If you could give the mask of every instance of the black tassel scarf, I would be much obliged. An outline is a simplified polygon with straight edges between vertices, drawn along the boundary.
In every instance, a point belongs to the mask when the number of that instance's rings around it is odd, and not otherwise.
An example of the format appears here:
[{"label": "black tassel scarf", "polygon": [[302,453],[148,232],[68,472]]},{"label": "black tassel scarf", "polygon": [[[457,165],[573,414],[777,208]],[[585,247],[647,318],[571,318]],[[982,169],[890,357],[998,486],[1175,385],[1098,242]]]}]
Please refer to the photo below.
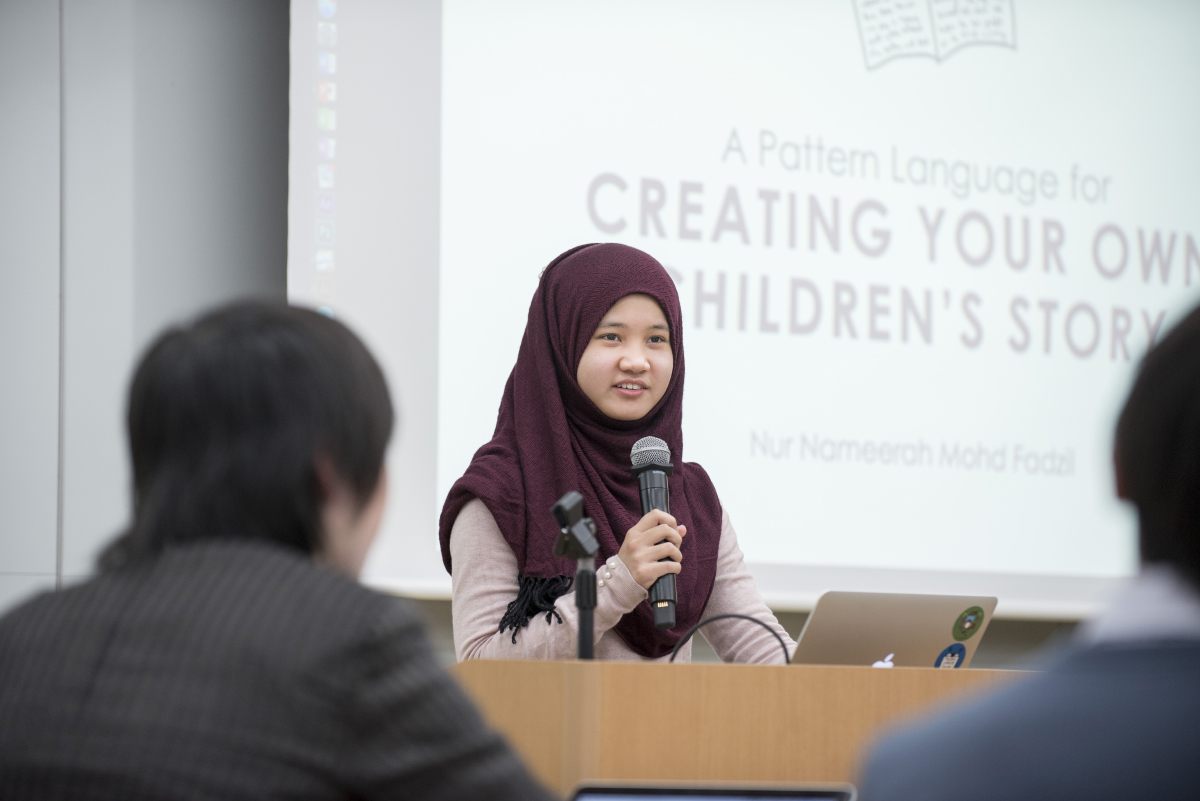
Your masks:
[{"label": "black tassel scarf", "polygon": [[499,624],[499,632],[505,632],[509,627],[513,629],[512,641],[515,646],[519,628],[527,627],[533,616],[545,612],[547,624],[551,624],[554,617],[561,625],[562,619],[555,609],[557,599],[571,590],[573,583],[573,576],[542,577],[527,576],[519,578],[519,589],[516,599],[509,604]]}]

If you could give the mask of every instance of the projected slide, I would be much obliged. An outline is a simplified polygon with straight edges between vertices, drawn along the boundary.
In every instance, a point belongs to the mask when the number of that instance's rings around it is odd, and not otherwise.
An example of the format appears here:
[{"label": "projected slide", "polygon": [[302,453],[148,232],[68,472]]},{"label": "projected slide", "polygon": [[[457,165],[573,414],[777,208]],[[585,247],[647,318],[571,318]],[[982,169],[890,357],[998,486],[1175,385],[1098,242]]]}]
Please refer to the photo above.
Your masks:
[{"label": "projected slide", "polygon": [[[618,241],[647,250],[669,268],[681,294],[689,365],[685,404],[685,458],[706,466],[737,528],[748,562],[785,578],[789,567],[1096,578],[1126,575],[1137,561],[1132,517],[1112,498],[1111,431],[1136,361],[1200,295],[1200,107],[1200,56],[1192,45],[1200,17],[1191,7],[987,1],[557,3],[447,1],[441,4],[437,183],[438,221],[436,347],[436,484],[427,502],[433,510],[490,432],[539,272],[559,252],[584,241]],[[383,4],[342,0],[322,23],[337,23],[337,99],[318,74],[335,50],[320,43],[315,0],[311,36],[294,19],[293,51],[319,98],[303,134],[293,107],[293,152],[291,290],[294,300],[323,305],[368,329],[374,345],[388,338],[388,317],[429,299],[397,296],[386,313],[371,290],[370,270],[394,269],[402,253],[386,251],[388,220],[367,210],[409,190],[386,172],[396,146],[370,123],[404,115],[389,96],[385,56],[350,65],[388,47]],[[356,198],[362,217],[351,219],[348,198],[337,198],[337,250],[358,247],[354,279],[343,292],[334,258],[333,172],[343,180],[350,141],[359,148]],[[389,374],[402,393],[420,393],[435,377]],[[433,528],[404,531],[390,520],[391,538],[436,538]],[[375,558],[370,569],[382,577],[410,568],[391,568]]]}]

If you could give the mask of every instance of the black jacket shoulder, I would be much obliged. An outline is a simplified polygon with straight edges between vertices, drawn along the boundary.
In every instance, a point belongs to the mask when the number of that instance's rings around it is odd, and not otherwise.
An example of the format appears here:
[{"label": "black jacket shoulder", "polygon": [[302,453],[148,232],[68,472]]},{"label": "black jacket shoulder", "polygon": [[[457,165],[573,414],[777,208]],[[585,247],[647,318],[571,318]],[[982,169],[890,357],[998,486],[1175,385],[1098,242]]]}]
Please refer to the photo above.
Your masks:
[{"label": "black jacket shoulder", "polygon": [[98,799],[140,797],[168,799],[311,798],[545,798],[497,734],[491,732],[433,655],[414,609],[407,602],[373,592],[299,554],[268,544],[217,541],[174,549],[149,562],[106,574],[66,591],[40,596],[0,620],[0,797]]}]

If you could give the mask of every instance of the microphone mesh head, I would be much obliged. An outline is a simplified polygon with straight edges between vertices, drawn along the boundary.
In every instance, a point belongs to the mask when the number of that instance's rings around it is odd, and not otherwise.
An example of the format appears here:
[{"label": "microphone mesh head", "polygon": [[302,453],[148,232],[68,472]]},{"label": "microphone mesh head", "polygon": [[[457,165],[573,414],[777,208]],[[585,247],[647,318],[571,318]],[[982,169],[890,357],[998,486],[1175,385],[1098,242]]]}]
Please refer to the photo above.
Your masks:
[{"label": "microphone mesh head", "polygon": [[655,437],[644,437],[636,442],[631,451],[631,460],[633,468],[640,467],[651,463],[665,465],[670,464],[670,451],[665,441]]}]

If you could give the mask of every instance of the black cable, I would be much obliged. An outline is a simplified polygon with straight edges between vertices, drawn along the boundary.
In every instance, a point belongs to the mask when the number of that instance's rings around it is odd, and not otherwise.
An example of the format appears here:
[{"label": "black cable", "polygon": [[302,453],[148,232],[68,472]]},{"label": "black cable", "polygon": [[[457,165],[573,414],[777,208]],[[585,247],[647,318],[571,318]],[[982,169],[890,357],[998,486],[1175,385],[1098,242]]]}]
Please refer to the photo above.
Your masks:
[{"label": "black cable", "polygon": [[728,618],[738,618],[752,621],[762,626],[772,633],[779,643],[784,654],[785,664],[790,664],[790,658],[783,639],[778,632],[773,629],[765,621],[740,613],[724,613],[704,619],[693,625],[677,643],[672,651],[669,662],[673,663],[680,648],[689,641],[696,631],[708,624],[715,621]]}]

